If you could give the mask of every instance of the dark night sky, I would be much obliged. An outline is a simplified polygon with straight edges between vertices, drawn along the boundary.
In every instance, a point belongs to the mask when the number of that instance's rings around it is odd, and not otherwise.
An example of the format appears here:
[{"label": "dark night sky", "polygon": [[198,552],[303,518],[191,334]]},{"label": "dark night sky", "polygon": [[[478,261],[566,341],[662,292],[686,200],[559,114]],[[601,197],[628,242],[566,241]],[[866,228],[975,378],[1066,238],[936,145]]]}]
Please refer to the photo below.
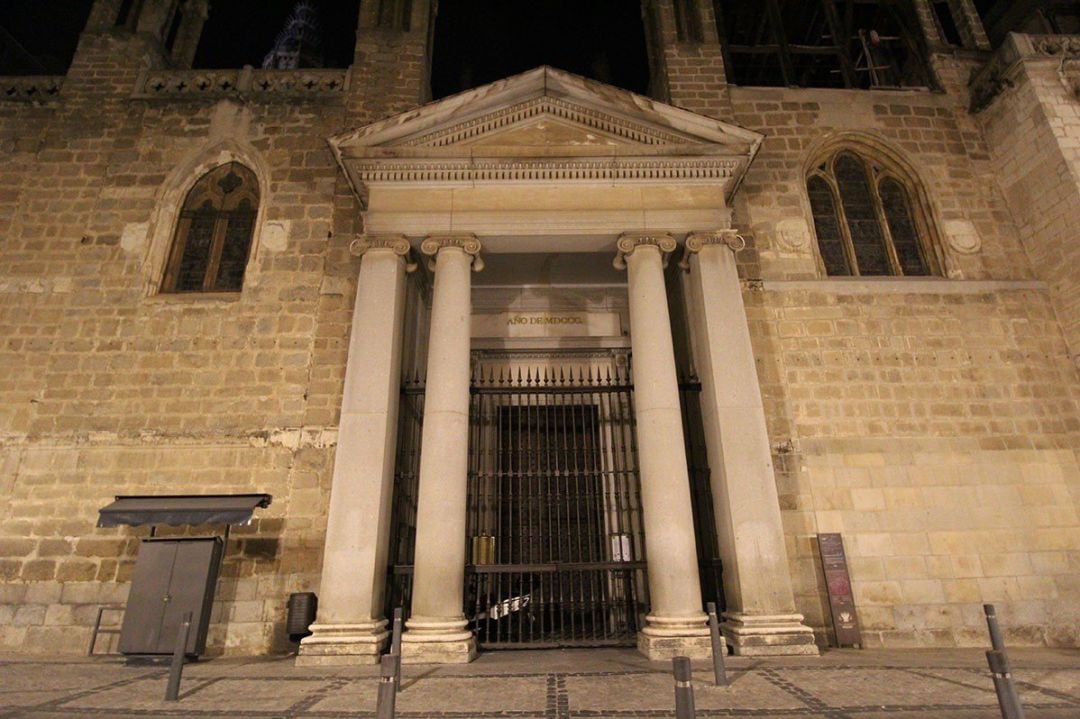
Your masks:
[{"label": "dark night sky", "polygon": [[[647,88],[648,71],[639,0],[440,0],[436,27],[432,80],[434,98],[440,97],[547,64],[643,93]],[[195,67],[222,68],[260,65],[295,4],[295,0],[212,0],[210,13],[196,57]],[[0,0],[0,25],[52,72],[62,72],[69,62],[92,0]],[[352,63],[359,0],[311,0],[319,15],[326,66],[345,67]],[[13,65],[9,54],[0,56],[0,74],[20,74],[31,70]]]},{"label": "dark night sky", "polygon": [[[93,0],[0,0],[0,74],[63,74],[74,52],[78,37],[84,26]],[[13,53],[8,46],[7,36],[13,37],[17,43],[45,67],[30,67],[20,53]]]},{"label": "dark night sky", "polygon": [[642,93],[647,91],[648,69],[639,0],[531,0],[527,2],[513,2],[506,0],[440,0],[436,29],[432,79],[433,97],[439,97],[525,71],[544,63]]}]

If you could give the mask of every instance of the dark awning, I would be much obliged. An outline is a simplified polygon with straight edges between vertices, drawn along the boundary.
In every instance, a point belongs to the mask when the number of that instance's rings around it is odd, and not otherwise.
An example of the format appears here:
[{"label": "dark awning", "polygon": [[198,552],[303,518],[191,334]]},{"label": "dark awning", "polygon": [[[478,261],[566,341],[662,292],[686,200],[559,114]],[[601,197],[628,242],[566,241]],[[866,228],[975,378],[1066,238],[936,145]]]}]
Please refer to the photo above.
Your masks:
[{"label": "dark awning", "polygon": [[271,494],[234,494],[230,495],[173,495],[151,496],[116,496],[114,502],[99,510],[98,527],[154,525],[244,524],[249,522],[256,507],[268,507],[273,499]]}]

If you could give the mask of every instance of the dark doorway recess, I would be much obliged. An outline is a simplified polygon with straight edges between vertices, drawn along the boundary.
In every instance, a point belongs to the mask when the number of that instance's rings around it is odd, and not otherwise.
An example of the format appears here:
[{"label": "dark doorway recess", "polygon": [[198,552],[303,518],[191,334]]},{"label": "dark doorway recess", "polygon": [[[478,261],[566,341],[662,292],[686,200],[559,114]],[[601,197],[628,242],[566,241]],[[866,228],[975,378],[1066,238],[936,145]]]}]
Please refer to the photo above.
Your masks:
[{"label": "dark doorway recess", "polygon": [[[193,66],[197,68],[239,68],[245,65],[260,67],[294,12],[298,0],[228,0],[228,2],[213,2],[203,30]],[[344,68],[352,65],[355,47],[359,5],[358,0],[307,0],[315,12],[318,31],[321,67]]]},{"label": "dark doorway recess", "polygon": [[502,0],[440,0],[435,29],[432,78],[432,96],[441,98],[543,65],[548,65],[643,94],[647,93],[649,72],[644,30],[639,3],[634,0],[536,0],[527,3]]}]

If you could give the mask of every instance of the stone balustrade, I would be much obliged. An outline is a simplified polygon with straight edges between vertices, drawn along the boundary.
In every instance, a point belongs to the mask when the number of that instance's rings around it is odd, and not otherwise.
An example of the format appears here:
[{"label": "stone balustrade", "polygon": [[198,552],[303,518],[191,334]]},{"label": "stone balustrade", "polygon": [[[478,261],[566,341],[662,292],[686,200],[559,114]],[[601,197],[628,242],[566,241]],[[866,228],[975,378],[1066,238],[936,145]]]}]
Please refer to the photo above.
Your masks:
[{"label": "stone balustrade", "polygon": [[0,101],[47,102],[57,98],[64,80],[63,76],[11,76],[9,77],[0,77]]},{"label": "stone balustrade", "polygon": [[349,69],[322,69],[278,70],[256,69],[249,66],[241,69],[191,70],[145,70],[139,74],[133,94],[137,98],[161,98],[176,99],[238,95],[253,98],[268,99],[278,97],[332,98],[342,96],[349,83]]}]

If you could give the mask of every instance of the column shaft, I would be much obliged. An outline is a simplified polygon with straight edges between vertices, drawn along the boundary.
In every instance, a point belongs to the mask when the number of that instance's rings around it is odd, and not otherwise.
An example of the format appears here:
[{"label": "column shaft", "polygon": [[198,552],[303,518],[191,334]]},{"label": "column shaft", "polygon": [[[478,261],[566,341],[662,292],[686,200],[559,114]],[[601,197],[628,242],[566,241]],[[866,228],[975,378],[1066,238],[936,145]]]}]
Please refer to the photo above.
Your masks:
[{"label": "column shaft", "polygon": [[[404,638],[403,659],[408,662],[466,662],[475,657],[475,643],[463,613],[467,485],[470,360],[471,273],[473,257],[461,247],[447,243],[436,249],[435,274],[428,352],[424,414],[420,463],[412,609]],[[425,242],[425,252],[432,251]]]},{"label": "column shaft", "polygon": [[634,403],[651,612],[639,638],[639,647],[649,658],[658,659],[678,655],[709,656],[709,641],[702,609],[689,479],[686,460],[676,368],[664,279],[661,248],[655,244],[639,244],[626,255],[634,386]]},{"label": "column shaft", "polygon": [[405,278],[405,263],[402,256],[409,248],[402,238],[396,246],[371,247],[362,257],[352,324],[326,534],[317,623],[312,626],[313,634],[302,641],[298,664],[376,663],[387,634],[383,603],[394,470],[399,390]]},{"label": "column shaft", "polygon": [[796,614],[784,535],[759,384],[733,251],[715,236],[699,243],[693,236],[686,243],[692,254],[689,261],[690,310],[696,363],[702,386],[701,407],[711,476],[710,480],[722,562],[726,605],[724,633],[737,654],[816,654],[812,631],[802,624],[802,615]]}]

